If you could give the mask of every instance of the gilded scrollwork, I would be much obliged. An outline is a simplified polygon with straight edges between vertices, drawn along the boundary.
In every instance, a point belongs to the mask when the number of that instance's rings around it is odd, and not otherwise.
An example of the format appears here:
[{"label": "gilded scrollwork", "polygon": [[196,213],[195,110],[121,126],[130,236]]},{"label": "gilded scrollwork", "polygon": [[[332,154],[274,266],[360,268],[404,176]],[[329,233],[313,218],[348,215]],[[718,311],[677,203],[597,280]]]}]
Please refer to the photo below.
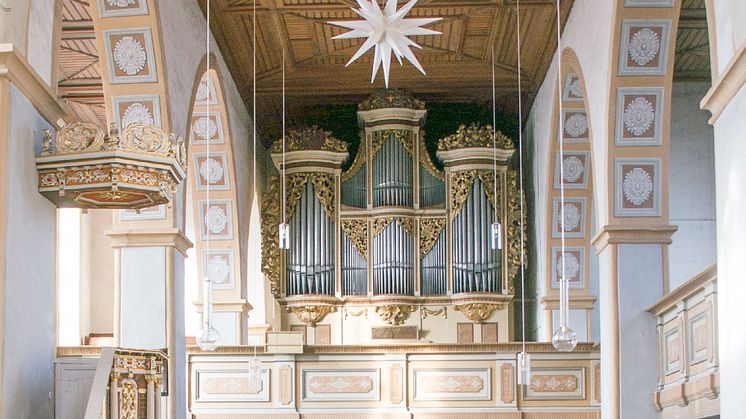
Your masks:
[{"label": "gilded scrollwork", "polygon": [[404,323],[416,309],[416,305],[398,304],[393,305],[376,306],[376,314],[385,322],[392,325],[400,325]]},{"label": "gilded scrollwork", "polygon": [[425,218],[420,220],[420,257],[423,257],[429,253],[437,242],[438,239],[446,224],[446,218]]},{"label": "gilded scrollwork", "polygon": [[405,108],[417,110],[424,110],[425,106],[424,102],[414,98],[406,91],[402,89],[383,89],[375,92],[358,105],[360,111],[367,111],[376,109],[397,108]]},{"label": "gilded scrollwork", "polygon": [[261,264],[263,273],[270,285],[270,291],[275,297],[279,297],[280,293],[280,268],[279,235],[278,228],[280,221],[280,197],[279,176],[273,176],[269,182],[269,189],[263,196],[261,202],[261,224],[262,246],[262,260]]},{"label": "gilded scrollwork", "polygon": [[312,173],[310,177],[316,195],[323,207],[326,213],[330,218],[334,219],[336,213],[335,208],[335,184],[333,175],[326,173]]},{"label": "gilded scrollwork", "polygon": [[372,236],[373,238],[379,235],[395,218],[391,217],[389,218],[377,218],[373,220],[372,227]]},{"label": "gilded scrollwork", "polygon": [[422,165],[427,171],[431,175],[437,179],[444,180],[445,178],[444,172],[438,169],[434,164],[431,159],[426,146],[424,139],[424,131],[420,131],[419,136],[419,146],[420,154],[419,158]]},{"label": "gilded scrollwork", "polygon": [[[341,178],[343,182],[348,180],[352,178],[362,167],[366,162],[365,151],[365,147],[360,147],[351,166],[347,170],[342,173]],[[360,141],[364,141],[364,137],[363,139]]]},{"label": "gilded scrollwork", "polygon": [[[485,192],[488,198],[492,204],[494,209],[496,207],[500,208],[502,200],[502,194],[501,196],[502,188],[500,180],[502,175],[498,174],[497,179],[497,188],[495,188],[495,173],[492,171],[480,170],[477,172],[477,176],[484,186]],[[495,196],[495,192],[497,192],[497,196]]]},{"label": "gilded scrollwork", "polygon": [[410,236],[415,237],[415,226],[414,219],[409,217],[396,217],[395,220]]},{"label": "gilded scrollwork", "polygon": [[[55,154],[67,154],[91,152],[101,150],[105,141],[105,132],[101,128],[94,124],[85,122],[74,122],[60,129],[55,142]],[[52,151],[53,147],[50,145],[47,148]]]},{"label": "gilded scrollwork", "polygon": [[385,130],[381,130],[373,132],[371,142],[371,156],[375,156],[377,152],[381,149],[387,140],[393,138],[400,142],[411,156],[414,156],[413,134],[411,130],[390,129]]},{"label": "gilded scrollwork", "polygon": [[455,305],[454,310],[463,312],[462,313],[470,320],[478,324],[490,317],[495,310],[502,308],[502,305],[490,303],[468,303],[470,304]]},{"label": "gilded scrollwork", "polygon": [[451,219],[454,219],[458,215],[467,199],[477,174],[475,169],[470,171],[462,171],[453,173],[450,177],[450,209]]},{"label": "gilded scrollwork", "polygon": [[494,144],[493,143],[493,129],[491,125],[486,125],[472,124],[468,126],[464,125],[459,126],[456,133],[439,140],[438,147],[438,151],[447,151],[456,149],[471,148],[493,148],[493,145],[499,149],[508,150],[514,149],[513,141],[499,131],[496,132]]},{"label": "gilded scrollwork", "polygon": [[[315,126],[288,130],[285,139],[285,151],[288,152],[304,150],[315,150],[330,151],[344,153],[348,151],[347,143],[332,136],[330,131],[325,131],[314,125]],[[273,145],[273,152],[278,153],[282,152],[282,139],[277,139]]]},{"label": "gilded scrollwork", "polygon": [[325,317],[329,313],[336,311],[336,307],[328,305],[309,305],[305,306],[288,307],[286,311],[293,313],[302,322],[309,326],[313,327]]},{"label": "gilded scrollwork", "polygon": [[125,151],[130,151],[140,153],[146,153],[161,156],[174,156],[177,145],[175,137],[173,137],[159,128],[153,125],[146,125],[138,123],[132,123],[124,130],[119,137],[118,149]]},{"label": "gilded scrollwork", "polygon": [[133,379],[130,373],[130,377],[123,380],[119,383],[120,391],[120,419],[138,419],[138,383]]},{"label": "gilded scrollwork", "polygon": [[[521,221],[521,200],[522,196],[518,179],[518,173],[514,170],[510,170],[507,175],[508,195],[507,203],[508,217],[508,227],[507,236],[509,292],[514,294],[514,283],[513,279],[517,276],[521,266],[521,250],[523,250],[524,260],[524,268],[527,262],[525,257],[526,253],[526,226],[525,211],[523,217],[523,224]],[[521,249],[521,233],[523,233],[523,249]],[[521,232],[521,223],[523,226],[523,232]]]},{"label": "gilded scrollwork", "polygon": [[421,309],[421,319],[425,319],[430,316],[438,316],[447,319],[447,308],[446,306],[440,307],[442,308],[436,310],[430,309],[426,306],[422,306]]},{"label": "gilded scrollwork", "polygon": [[367,221],[365,220],[346,219],[341,221],[341,227],[343,232],[360,254],[367,260]]}]

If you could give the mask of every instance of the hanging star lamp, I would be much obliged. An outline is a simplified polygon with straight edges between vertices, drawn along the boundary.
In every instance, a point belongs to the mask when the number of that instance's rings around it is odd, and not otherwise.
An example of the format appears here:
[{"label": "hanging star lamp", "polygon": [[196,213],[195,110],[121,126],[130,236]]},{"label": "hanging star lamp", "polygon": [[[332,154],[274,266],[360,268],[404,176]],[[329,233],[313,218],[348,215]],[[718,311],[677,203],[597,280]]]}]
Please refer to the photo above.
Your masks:
[{"label": "hanging star lamp", "polygon": [[443,18],[413,18],[405,19],[404,17],[414,6],[417,0],[412,0],[397,11],[397,0],[387,0],[383,11],[376,0],[357,0],[360,9],[351,9],[363,18],[363,20],[347,21],[331,21],[330,24],[350,29],[350,31],[332,38],[337,39],[368,38],[345,66],[349,66],[371,48],[375,47],[371,84],[374,80],[379,67],[383,67],[385,85],[388,87],[391,57],[392,52],[401,66],[402,58],[406,58],[410,63],[422,73],[426,74],[410,47],[423,48],[408,37],[419,35],[439,35],[441,32],[421,27],[440,20]]}]

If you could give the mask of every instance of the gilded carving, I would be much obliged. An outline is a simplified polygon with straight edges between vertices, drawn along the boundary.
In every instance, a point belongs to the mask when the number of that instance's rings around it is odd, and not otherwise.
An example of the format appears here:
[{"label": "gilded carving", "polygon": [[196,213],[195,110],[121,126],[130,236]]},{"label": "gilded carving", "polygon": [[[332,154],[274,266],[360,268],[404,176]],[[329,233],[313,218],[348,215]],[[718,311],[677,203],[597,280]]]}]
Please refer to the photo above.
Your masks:
[{"label": "gilded carving", "polygon": [[[68,154],[98,151],[103,147],[105,138],[105,132],[95,124],[84,122],[74,122],[64,127],[58,132],[55,144],[55,154]],[[51,151],[53,147],[49,145],[45,147]]]},{"label": "gilded carving", "polygon": [[423,257],[429,253],[437,242],[438,239],[446,223],[445,218],[426,218],[420,220],[419,230],[420,234],[420,257]]},{"label": "gilded carving", "polygon": [[[365,147],[361,146],[358,150],[354,160],[351,166],[347,170],[342,173],[341,178],[342,181],[346,181],[352,178],[356,174],[366,162]],[[360,140],[364,143],[364,138]]]},{"label": "gilded carving", "polygon": [[414,157],[413,132],[408,130],[393,129],[389,130],[381,130],[373,132],[371,142],[371,157],[373,157],[383,146],[388,139],[394,138],[401,143],[410,155]]},{"label": "gilded carving", "polygon": [[367,260],[367,220],[358,220],[346,219],[341,221],[341,226],[342,230],[346,236],[351,242],[358,252]]},{"label": "gilded carving", "polygon": [[396,217],[395,220],[410,236],[415,237],[415,234],[414,219],[409,217]]},{"label": "gilded carving", "polygon": [[421,306],[421,319],[425,319],[430,316],[439,316],[445,319],[447,319],[447,307],[444,306],[439,309],[435,310],[430,309],[425,306]]},{"label": "gilded carving", "polygon": [[474,181],[477,175],[476,169],[471,171],[462,171],[454,173],[450,177],[450,207],[451,219],[454,219],[459,213],[467,199]]},{"label": "gilded carving", "polygon": [[495,310],[502,308],[502,306],[498,304],[488,303],[468,303],[470,304],[455,305],[453,310],[460,311],[469,319],[478,324],[490,317]]},{"label": "gilded carving", "polygon": [[336,311],[336,307],[325,305],[307,305],[309,306],[288,307],[287,311],[295,314],[298,319],[307,325],[313,327],[327,315],[328,313]]},{"label": "gilded carving", "polygon": [[[305,150],[317,150],[330,151],[344,153],[348,151],[347,143],[332,136],[330,131],[325,131],[314,125],[315,126],[288,130],[285,139],[285,152]],[[282,139],[277,139],[273,145],[273,153],[278,153],[282,152]]]},{"label": "gilded carving", "polygon": [[120,390],[120,419],[138,419],[138,387],[137,382],[133,379],[131,373],[129,378],[125,379],[119,384]]},{"label": "gilded carving", "polygon": [[379,235],[395,218],[377,218],[373,220],[372,227],[372,236],[373,238]]},{"label": "gilded carving", "polygon": [[[183,176],[182,170],[186,168],[186,154],[183,140],[175,135],[167,133],[156,126],[132,123],[121,134],[114,127],[108,134],[93,123],[75,122],[60,129],[55,140],[48,131],[43,133],[41,157],[37,159],[36,164],[39,171],[39,189],[46,197],[59,206],[98,207],[132,209],[138,209],[159,204],[168,204]],[[119,191],[119,181],[127,183],[128,191]],[[164,159],[170,160],[171,170],[163,169]],[[71,198],[65,198],[67,189],[75,190]],[[119,152],[127,152],[125,156]]]},{"label": "gilded carving", "polygon": [[401,89],[383,89],[372,94],[362,102],[359,104],[358,109],[362,111],[367,111],[375,109],[398,108],[405,108],[417,110],[424,110],[425,106],[424,102],[414,98],[406,91]]},{"label": "gilded carving", "polygon": [[516,171],[510,170],[507,175],[508,193],[507,206],[508,216],[507,239],[508,274],[509,292],[514,294],[514,284],[513,280],[518,274],[521,267],[521,235],[523,235],[523,239],[524,269],[527,262],[526,254],[526,242],[528,237],[526,234],[527,225],[524,211],[523,226],[523,231],[521,231],[521,192]]},{"label": "gilded carving", "polygon": [[[493,148],[493,129],[491,125],[487,125],[481,126],[477,124],[472,124],[468,126],[462,125],[458,128],[456,133],[441,139],[438,144],[438,151],[444,151],[466,148]],[[495,137],[494,145],[499,149],[508,150],[514,149],[513,141],[499,131],[497,131]]]},{"label": "gilded carving", "polygon": [[434,177],[441,180],[445,179],[444,173],[435,166],[428,152],[424,139],[424,132],[420,131],[419,135],[420,139],[419,138],[420,161],[423,167]]},{"label": "gilded carving", "polygon": [[275,297],[279,297],[280,293],[280,260],[278,228],[281,214],[280,207],[280,195],[279,178],[273,175],[269,182],[269,189],[264,195],[261,201],[261,224],[262,246],[262,271],[270,286],[270,291]]},{"label": "gilded carving", "polygon": [[[293,214],[297,204],[300,200],[304,191],[304,188],[309,179],[309,173],[294,173],[286,176],[285,194],[286,200],[285,200],[287,215],[288,220]],[[269,181],[279,183],[281,182],[281,177],[272,177]],[[279,204],[278,209],[279,211]]]},{"label": "gilded carving", "polygon": [[404,323],[409,318],[411,313],[415,311],[416,307],[415,305],[409,305],[404,304],[400,305],[388,305],[376,307],[376,312],[382,320],[389,324],[398,326]]},{"label": "gilded carving", "polygon": [[334,176],[327,173],[312,173],[310,176],[314,189],[316,195],[323,207],[326,213],[330,218],[334,219],[336,213],[335,210],[335,193]]}]

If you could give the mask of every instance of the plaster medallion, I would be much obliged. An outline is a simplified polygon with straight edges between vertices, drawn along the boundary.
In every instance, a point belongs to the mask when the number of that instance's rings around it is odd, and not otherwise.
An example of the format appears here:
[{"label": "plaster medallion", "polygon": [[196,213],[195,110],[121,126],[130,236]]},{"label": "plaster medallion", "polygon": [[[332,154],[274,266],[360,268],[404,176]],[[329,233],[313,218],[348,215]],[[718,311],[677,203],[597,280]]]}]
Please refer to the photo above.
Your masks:
[{"label": "plaster medallion", "polygon": [[192,131],[202,140],[210,140],[214,137],[218,130],[217,124],[213,120],[208,117],[202,117],[195,121],[192,127]]},{"label": "plaster medallion", "polygon": [[154,125],[154,119],[149,109],[141,103],[133,103],[125,110],[123,115],[122,122],[122,129],[127,127],[133,123],[140,123],[146,125]]},{"label": "plaster medallion", "polygon": [[[564,219],[564,229],[566,232],[570,231],[574,231],[578,227],[581,220],[581,215],[579,210],[575,205],[566,203],[563,208],[559,211],[559,215]],[[562,228],[562,224],[558,227]]]},{"label": "plaster medallion", "polygon": [[562,164],[563,174],[564,181],[569,182],[575,182],[580,179],[583,174],[584,170],[583,164],[581,160],[573,155],[569,157],[565,158]]},{"label": "plaster medallion", "polygon": [[119,69],[129,76],[137,75],[145,66],[146,58],[146,54],[145,50],[140,42],[131,36],[123,36],[116,44],[114,48],[114,59]]},{"label": "plaster medallion", "polygon": [[582,114],[573,114],[566,120],[564,124],[565,130],[571,137],[576,138],[580,137],[587,132],[588,128],[587,121],[587,117]]},{"label": "plaster medallion", "polygon": [[564,258],[564,278],[568,281],[572,281],[576,279],[578,274],[580,270],[580,264],[576,256],[569,252],[565,252],[564,255],[560,255],[557,259],[556,268],[558,276],[558,281],[562,279],[563,260]]},{"label": "plaster medallion", "polygon": [[212,184],[219,182],[223,178],[224,170],[221,163],[216,160],[212,158],[208,158],[203,161],[200,165],[200,175],[207,183]]},{"label": "plaster medallion", "polygon": [[630,58],[639,66],[643,66],[646,65],[652,61],[658,53],[660,49],[660,40],[658,34],[649,28],[643,28],[632,35],[628,45],[628,50]]},{"label": "plaster medallion", "polygon": [[644,170],[641,168],[637,167],[625,174],[623,184],[623,192],[626,199],[632,204],[637,206],[641,205],[648,200],[653,189],[653,182],[650,175]]},{"label": "plaster medallion", "polygon": [[637,97],[629,103],[626,108],[623,117],[625,128],[632,134],[639,137],[645,133],[651,126],[655,119],[655,111],[653,105],[646,99],[642,97]]},{"label": "plaster medallion", "polygon": [[132,5],[136,5],[137,0],[107,0],[108,5],[112,7],[122,8],[126,8]]},{"label": "plaster medallion", "polygon": [[570,84],[569,87],[569,91],[572,95],[576,97],[581,98],[583,97],[583,94],[579,79],[575,78]]},{"label": "plaster medallion", "polygon": [[224,209],[218,206],[210,206],[204,219],[205,224],[210,233],[217,234],[224,232],[227,226],[228,220],[226,213]]},{"label": "plaster medallion", "polygon": [[221,284],[225,283],[228,279],[230,271],[230,267],[228,263],[224,257],[218,255],[214,255],[209,259],[207,268],[208,276],[214,284]]}]

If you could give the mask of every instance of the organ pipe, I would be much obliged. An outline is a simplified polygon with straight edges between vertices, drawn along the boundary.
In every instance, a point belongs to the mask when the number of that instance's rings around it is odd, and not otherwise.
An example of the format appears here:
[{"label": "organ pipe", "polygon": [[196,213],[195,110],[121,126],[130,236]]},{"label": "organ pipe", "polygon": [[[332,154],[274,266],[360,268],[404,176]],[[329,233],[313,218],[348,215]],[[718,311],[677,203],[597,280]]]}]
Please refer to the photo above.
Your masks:
[{"label": "organ pipe", "polygon": [[489,232],[494,219],[492,205],[486,194],[483,183],[478,178],[474,183],[463,207],[452,223],[453,239],[452,256],[453,260],[452,267],[454,293],[479,292],[500,292],[499,274],[500,270],[499,251],[491,249]]},{"label": "organ pipe", "polygon": [[373,239],[373,276],[374,294],[379,295],[389,294],[408,295],[414,295],[414,239],[397,221],[392,221],[382,232]]},{"label": "organ pipe", "polygon": [[291,229],[290,233],[292,246],[286,253],[286,290],[288,295],[334,295],[334,222],[325,212],[323,207],[315,195],[311,181],[307,183],[290,221]]},{"label": "organ pipe", "polygon": [[422,295],[445,295],[447,291],[446,288],[446,248],[445,229],[443,229],[438,237],[436,243],[430,251],[422,258],[421,271]]},{"label": "organ pipe", "polygon": [[402,144],[391,134],[390,138],[386,140],[381,148],[373,158],[372,178],[373,182],[373,206],[398,206],[411,207],[413,203],[413,158]]}]

